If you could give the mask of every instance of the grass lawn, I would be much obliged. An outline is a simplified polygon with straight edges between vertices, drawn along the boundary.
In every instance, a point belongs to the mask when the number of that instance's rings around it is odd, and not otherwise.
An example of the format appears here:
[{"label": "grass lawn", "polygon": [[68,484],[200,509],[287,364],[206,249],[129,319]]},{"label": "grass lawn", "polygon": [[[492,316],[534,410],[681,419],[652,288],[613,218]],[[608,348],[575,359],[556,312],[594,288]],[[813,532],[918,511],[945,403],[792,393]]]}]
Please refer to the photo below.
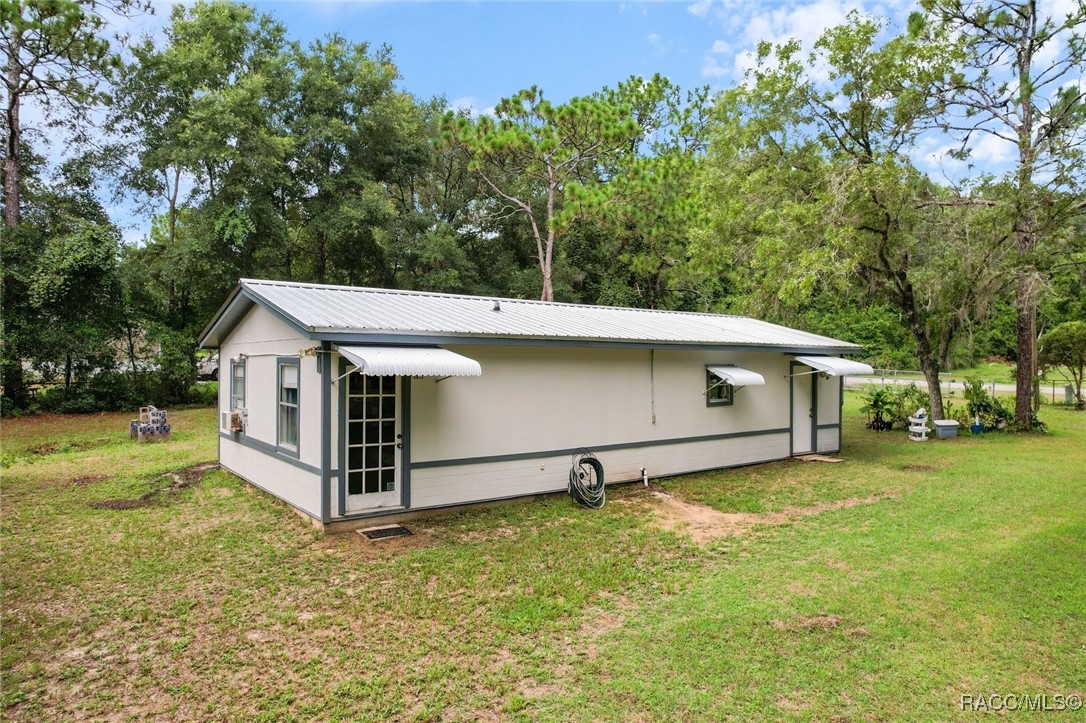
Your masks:
[{"label": "grass lawn", "polygon": [[[563,495],[414,523],[415,537],[375,544],[353,533],[322,537],[275,500],[216,469],[189,487],[162,473],[216,458],[214,409],[171,413],[172,442],[141,446],[127,440],[126,415],[16,419],[3,421],[2,558],[2,713],[10,720],[190,718],[209,719],[704,719],[944,719],[958,715],[961,694],[1086,694],[1086,413],[1045,409],[1050,436],[998,435],[910,444],[903,433],[865,431],[857,393],[847,394],[843,464],[784,462],[663,481],[661,488],[676,500],[731,513],[732,535],[695,540],[681,524],[664,524],[660,496],[635,485],[612,489],[603,511],[582,511]],[[99,502],[141,499],[143,506],[118,510]]]}]

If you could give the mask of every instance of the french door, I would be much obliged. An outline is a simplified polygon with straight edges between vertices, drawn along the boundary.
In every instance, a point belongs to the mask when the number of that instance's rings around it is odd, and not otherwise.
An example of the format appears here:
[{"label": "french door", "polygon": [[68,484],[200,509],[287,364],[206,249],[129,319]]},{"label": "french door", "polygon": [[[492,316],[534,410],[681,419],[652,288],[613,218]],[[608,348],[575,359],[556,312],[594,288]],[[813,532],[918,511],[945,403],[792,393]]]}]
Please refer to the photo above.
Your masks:
[{"label": "french door", "polygon": [[401,379],[393,376],[369,376],[353,371],[348,377],[346,412],[346,508],[348,512],[401,505],[400,476],[402,441],[401,421],[398,415]]}]

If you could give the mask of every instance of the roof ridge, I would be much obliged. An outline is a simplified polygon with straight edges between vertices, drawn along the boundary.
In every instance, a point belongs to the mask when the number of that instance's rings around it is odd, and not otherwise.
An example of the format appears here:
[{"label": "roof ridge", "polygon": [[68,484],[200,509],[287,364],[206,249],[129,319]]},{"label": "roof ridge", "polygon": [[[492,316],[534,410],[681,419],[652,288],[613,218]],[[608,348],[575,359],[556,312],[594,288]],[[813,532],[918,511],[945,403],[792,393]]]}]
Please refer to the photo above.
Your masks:
[{"label": "roof ridge", "polygon": [[[461,294],[404,289],[392,289],[376,287],[363,287],[283,280],[249,279],[239,279],[240,285],[264,285],[357,292],[365,292],[383,294],[485,301],[489,302],[498,301],[504,303],[577,308],[602,309],[660,314],[699,316],[704,317],[742,319],[756,320],[752,317],[734,314],[645,308],[566,302],[546,301],[535,299],[520,299],[491,295]],[[774,322],[757,321],[770,324]]]}]

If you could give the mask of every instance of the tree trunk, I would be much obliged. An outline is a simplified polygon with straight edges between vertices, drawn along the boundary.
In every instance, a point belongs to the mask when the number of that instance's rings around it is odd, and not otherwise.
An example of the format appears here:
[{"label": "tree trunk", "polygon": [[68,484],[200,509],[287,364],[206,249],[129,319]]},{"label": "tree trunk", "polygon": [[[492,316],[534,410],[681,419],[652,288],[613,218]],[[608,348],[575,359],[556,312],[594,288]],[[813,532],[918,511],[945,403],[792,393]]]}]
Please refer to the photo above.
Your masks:
[{"label": "tree trunk", "polygon": [[72,377],[72,357],[70,353],[67,353],[65,359],[65,389],[66,391],[71,387]]},{"label": "tree trunk", "polygon": [[[921,359],[921,365],[928,387],[928,392],[930,408],[930,418],[934,420],[941,420],[945,418],[940,382],[940,369],[935,365],[930,362],[926,363]],[[911,414],[914,410],[906,410]]]},{"label": "tree trunk", "polygon": [[1032,428],[1032,401],[1035,377],[1034,361],[1036,304],[1032,287],[1032,277],[1023,275],[1019,280],[1016,296],[1017,316],[1016,330],[1017,340],[1017,359],[1015,415],[1017,426],[1024,431]]},{"label": "tree trunk", "polygon": [[14,29],[8,51],[8,62],[6,83],[8,98],[6,112],[8,129],[4,167],[5,224],[9,227],[16,227],[20,221],[20,137],[21,133],[20,118],[20,95],[17,90],[20,83],[20,73],[19,56],[21,48],[21,33]]}]

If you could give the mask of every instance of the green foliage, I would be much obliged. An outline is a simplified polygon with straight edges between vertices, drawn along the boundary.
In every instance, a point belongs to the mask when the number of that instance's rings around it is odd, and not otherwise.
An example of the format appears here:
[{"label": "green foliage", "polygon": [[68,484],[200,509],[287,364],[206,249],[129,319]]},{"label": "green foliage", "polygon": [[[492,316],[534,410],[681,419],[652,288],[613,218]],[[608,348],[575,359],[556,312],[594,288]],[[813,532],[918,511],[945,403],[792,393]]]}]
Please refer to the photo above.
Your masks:
[{"label": "green foliage", "polygon": [[964,383],[963,396],[967,401],[966,412],[971,420],[978,420],[989,430],[1001,430],[1014,421],[1014,412],[1003,404],[1000,399],[989,393],[982,379],[971,377],[966,379]]},{"label": "green foliage", "polygon": [[1086,372],[1086,321],[1065,321],[1041,337],[1040,344],[1040,362],[1043,367],[1066,367],[1071,375],[1076,397],[1076,408],[1080,410],[1086,408],[1086,400],[1083,395],[1084,372]]},{"label": "green foliage", "polygon": [[882,387],[870,386],[863,396],[864,404],[859,410],[873,416],[867,427],[877,431],[890,430],[895,424],[906,428],[908,420],[918,409],[926,408],[929,400],[928,394],[912,383],[906,386],[896,385]]}]

